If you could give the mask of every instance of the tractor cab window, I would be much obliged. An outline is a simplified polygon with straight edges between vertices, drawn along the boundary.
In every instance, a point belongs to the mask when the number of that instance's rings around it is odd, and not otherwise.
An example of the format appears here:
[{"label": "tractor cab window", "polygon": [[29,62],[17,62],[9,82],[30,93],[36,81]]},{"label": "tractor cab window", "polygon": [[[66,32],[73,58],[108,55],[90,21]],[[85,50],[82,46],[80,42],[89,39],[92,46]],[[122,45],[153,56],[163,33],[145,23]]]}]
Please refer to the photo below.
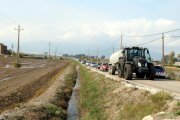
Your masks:
[{"label": "tractor cab window", "polygon": [[145,49],[145,59],[149,62],[151,62],[151,56],[150,58],[149,50]]},{"label": "tractor cab window", "polygon": [[128,55],[130,59],[131,57],[131,59],[135,57],[143,57],[144,59],[144,51],[140,49],[129,49]]}]

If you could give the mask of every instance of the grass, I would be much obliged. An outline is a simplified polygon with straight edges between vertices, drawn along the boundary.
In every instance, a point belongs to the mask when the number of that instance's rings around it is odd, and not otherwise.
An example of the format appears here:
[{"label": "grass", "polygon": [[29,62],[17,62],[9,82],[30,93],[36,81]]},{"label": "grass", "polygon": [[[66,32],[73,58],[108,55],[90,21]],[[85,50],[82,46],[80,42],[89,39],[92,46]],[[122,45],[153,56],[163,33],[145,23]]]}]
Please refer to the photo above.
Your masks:
[{"label": "grass", "polygon": [[177,102],[177,106],[180,106],[180,102]]},{"label": "grass", "polygon": [[[163,111],[167,109],[167,103],[171,101],[172,100],[172,96],[165,92],[160,92],[156,94],[152,94],[147,91],[140,90],[136,88],[130,88],[126,87],[120,83],[107,78],[104,76],[94,72],[92,72],[84,67],[80,67],[80,82],[81,84],[79,92],[79,106],[81,114],[81,120],[104,120],[109,119],[130,120],[139,120],[148,115],[155,114],[161,111]],[[175,112],[178,116],[179,112],[179,111]]]},{"label": "grass", "polygon": [[21,64],[17,63],[13,63],[13,66],[16,68],[20,68],[21,66]]},{"label": "grass", "polygon": [[79,103],[80,105],[81,115],[84,115],[80,118],[83,120],[102,120],[106,119],[106,117],[104,113],[103,106],[103,101],[102,96],[103,96],[105,92],[102,87],[101,85],[102,81],[101,82],[101,77],[97,78],[94,78],[93,74],[88,71],[83,67],[81,67],[80,70],[80,80],[81,84],[80,89],[80,98]]},{"label": "grass", "polygon": [[170,95],[164,92],[159,92],[159,93],[152,95],[148,96],[148,100],[150,101],[136,103],[136,102],[129,103],[125,104],[121,112],[120,113],[119,118],[125,120],[130,120],[128,119],[135,120],[139,120],[143,118],[143,117],[151,114],[156,113],[162,110],[163,110],[164,105],[166,104],[166,100],[170,100],[173,98]]},{"label": "grass", "polygon": [[180,69],[175,67],[170,67],[166,66],[165,69],[166,72],[168,76],[167,77],[168,79],[175,80],[180,80],[180,75],[178,75],[174,72],[180,72]]}]

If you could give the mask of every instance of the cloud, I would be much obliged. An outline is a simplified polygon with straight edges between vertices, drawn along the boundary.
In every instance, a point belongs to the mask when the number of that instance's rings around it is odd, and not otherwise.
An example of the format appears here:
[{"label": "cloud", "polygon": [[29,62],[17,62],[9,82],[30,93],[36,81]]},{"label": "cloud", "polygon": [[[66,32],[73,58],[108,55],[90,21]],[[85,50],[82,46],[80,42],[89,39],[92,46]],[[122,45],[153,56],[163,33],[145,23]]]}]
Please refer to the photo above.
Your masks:
[{"label": "cloud", "polygon": [[67,40],[72,38],[76,35],[72,34],[74,33],[68,32],[67,33],[57,36],[57,38],[62,39],[67,39]]},{"label": "cloud", "polygon": [[[48,41],[59,43],[57,42],[63,43],[68,46],[68,44],[72,44],[76,43],[76,45],[82,46],[81,49],[87,49],[87,47],[92,48],[96,45],[101,45],[102,48],[110,48],[107,46],[112,46],[113,43],[115,43],[115,47],[119,47],[119,42],[116,41],[120,38],[121,34],[126,35],[134,36],[135,35],[142,35],[147,34],[158,33],[171,30],[176,28],[176,26],[178,26],[177,22],[169,19],[162,19],[151,20],[144,18],[140,18],[138,19],[133,19],[117,21],[113,21],[91,22],[84,22],[78,23],[74,22],[68,23],[59,23],[61,22],[54,23],[50,23],[45,25],[43,24],[26,24],[23,26],[25,29],[22,33],[21,35],[24,43],[31,41],[32,42],[36,43],[37,41],[40,42],[50,42]],[[149,41],[162,36],[154,36],[156,37],[138,38],[133,38],[123,37],[123,44],[126,46],[132,46]],[[1,37],[8,38],[9,36],[13,36],[15,38],[17,34],[15,33],[9,32],[12,27],[11,25],[11,27],[7,27],[2,31],[3,28],[1,29],[0,34]],[[145,46],[154,50],[160,51],[161,44],[161,40],[159,40],[143,46]],[[171,47],[175,47],[177,51],[179,43],[180,45],[179,40],[176,40],[172,42],[172,40],[166,40],[165,42],[165,46],[171,48]],[[170,34],[166,34],[166,36],[170,36]]]}]

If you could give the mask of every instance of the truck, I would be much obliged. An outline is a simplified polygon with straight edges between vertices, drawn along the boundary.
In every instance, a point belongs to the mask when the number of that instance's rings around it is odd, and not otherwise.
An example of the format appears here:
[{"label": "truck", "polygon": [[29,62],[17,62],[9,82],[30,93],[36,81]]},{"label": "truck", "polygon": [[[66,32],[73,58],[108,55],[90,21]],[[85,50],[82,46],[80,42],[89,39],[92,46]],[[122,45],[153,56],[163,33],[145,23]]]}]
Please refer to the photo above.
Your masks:
[{"label": "truck", "polygon": [[151,59],[149,51],[147,48],[137,47],[126,47],[114,53],[110,56],[109,69],[109,73],[113,75],[117,72],[116,71],[118,72],[118,76],[121,78],[125,78],[127,80],[131,80],[133,76],[133,73],[135,73],[137,78],[144,78],[146,77],[147,79],[154,80],[155,76],[155,67],[153,63],[152,64]]}]

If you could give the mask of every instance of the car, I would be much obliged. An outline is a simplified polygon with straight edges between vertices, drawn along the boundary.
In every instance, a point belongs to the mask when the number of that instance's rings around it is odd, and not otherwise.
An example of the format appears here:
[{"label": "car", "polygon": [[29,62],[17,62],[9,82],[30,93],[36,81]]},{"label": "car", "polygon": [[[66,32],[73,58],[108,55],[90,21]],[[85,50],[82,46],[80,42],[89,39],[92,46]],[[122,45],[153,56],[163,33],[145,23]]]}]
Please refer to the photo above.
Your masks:
[{"label": "car", "polygon": [[100,69],[100,67],[102,63],[98,63],[96,69]]},{"label": "car", "polygon": [[86,64],[86,66],[90,66],[91,62],[89,61],[87,61]]},{"label": "car", "polygon": [[81,61],[82,64],[86,64],[86,61],[82,60]]},{"label": "car", "polygon": [[108,63],[102,63],[100,67],[100,70],[103,71],[108,71],[109,67]]},{"label": "car", "polygon": [[91,63],[90,66],[91,67],[97,67],[99,65],[95,63]]},{"label": "car", "polygon": [[165,78],[165,71],[163,67],[156,65],[155,66],[155,76],[158,77]]}]

